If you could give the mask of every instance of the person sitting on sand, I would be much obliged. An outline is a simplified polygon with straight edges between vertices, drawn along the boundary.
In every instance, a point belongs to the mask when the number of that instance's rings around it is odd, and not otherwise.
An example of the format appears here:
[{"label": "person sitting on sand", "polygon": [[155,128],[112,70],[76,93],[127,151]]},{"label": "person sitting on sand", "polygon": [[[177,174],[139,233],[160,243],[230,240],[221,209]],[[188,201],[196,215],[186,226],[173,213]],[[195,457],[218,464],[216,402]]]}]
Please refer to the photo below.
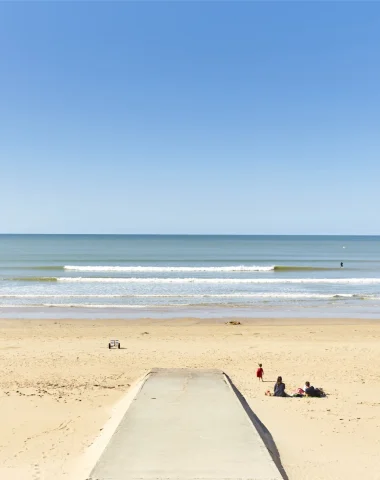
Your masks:
[{"label": "person sitting on sand", "polygon": [[314,387],[315,386],[311,386],[309,381],[307,381],[306,383],[305,381],[305,386],[304,390],[306,395],[309,397],[319,397],[323,396],[323,392],[319,389]]},{"label": "person sitting on sand", "polygon": [[280,375],[277,379],[277,381],[274,387],[274,394],[272,395],[279,397],[286,397],[287,395],[285,392],[285,385],[282,381],[282,377]]}]

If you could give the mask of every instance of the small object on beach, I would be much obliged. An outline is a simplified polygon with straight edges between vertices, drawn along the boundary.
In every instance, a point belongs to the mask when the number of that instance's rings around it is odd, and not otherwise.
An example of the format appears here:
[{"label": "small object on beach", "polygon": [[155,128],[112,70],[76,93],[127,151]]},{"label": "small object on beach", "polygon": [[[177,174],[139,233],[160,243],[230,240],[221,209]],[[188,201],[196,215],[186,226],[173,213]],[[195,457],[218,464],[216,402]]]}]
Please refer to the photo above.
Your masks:
[{"label": "small object on beach", "polygon": [[109,345],[108,343],[108,347],[109,349],[113,348],[117,348],[120,349],[121,347],[120,341],[118,340],[110,340]]},{"label": "small object on beach", "polygon": [[146,331],[141,333],[143,334],[141,335],[147,335],[150,333]]},{"label": "small object on beach", "polygon": [[232,320],[234,321],[229,321],[225,323],[228,325],[241,325],[241,322],[240,321]]}]

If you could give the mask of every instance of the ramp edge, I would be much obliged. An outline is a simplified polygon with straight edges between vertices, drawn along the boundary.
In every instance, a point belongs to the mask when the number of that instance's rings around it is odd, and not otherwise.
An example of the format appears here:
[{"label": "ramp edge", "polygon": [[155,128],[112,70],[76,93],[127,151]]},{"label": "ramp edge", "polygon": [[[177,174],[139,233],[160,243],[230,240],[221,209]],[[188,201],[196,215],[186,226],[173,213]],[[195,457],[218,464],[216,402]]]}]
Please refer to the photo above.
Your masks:
[{"label": "ramp edge", "polygon": [[272,464],[275,472],[284,480],[289,480],[281,461],[281,458],[278,449],[270,432],[253,411],[242,393],[240,392],[226,372],[223,372],[223,376],[226,383],[245,412],[247,416],[247,419],[253,428],[262,443],[263,450],[265,450],[268,455],[268,459]]},{"label": "ramp edge", "polygon": [[112,437],[125,415],[134,400],[137,396],[152,373],[152,369],[133,382],[125,394],[114,406],[110,417],[106,422],[100,434],[95,439],[91,445],[87,448],[73,469],[69,474],[68,479],[71,480],[80,480],[89,478],[92,471],[103,453],[106,449]]}]

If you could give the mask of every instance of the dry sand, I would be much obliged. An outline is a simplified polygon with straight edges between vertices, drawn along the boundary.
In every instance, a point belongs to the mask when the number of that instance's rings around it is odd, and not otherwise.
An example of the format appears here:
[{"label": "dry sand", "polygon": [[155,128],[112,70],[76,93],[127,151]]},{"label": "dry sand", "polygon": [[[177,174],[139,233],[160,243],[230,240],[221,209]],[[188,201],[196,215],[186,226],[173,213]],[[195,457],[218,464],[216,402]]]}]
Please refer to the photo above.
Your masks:
[{"label": "dry sand", "polygon": [[[0,426],[0,478],[6,480],[80,480],[71,473],[77,461],[100,433],[114,406],[125,394],[130,384],[152,367],[220,368],[229,375],[273,437],[290,480],[307,479],[380,479],[380,322],[321,320],[241,320],[242,325],[232,326],[215,321],[188,320],[165,321],[21,320],[0,320],[0,327]],[[282,375],[290,393],[309,379],[315,386],[323,386],[330,395],[325,399],[272,398],[264,396],[264,391],[272,387],[277,375]],[[263,362],[266,383],[259,383],[255,377],[257,362]],[[123,349],[109,351],[107,345],[109,338],[120,338]]]}]

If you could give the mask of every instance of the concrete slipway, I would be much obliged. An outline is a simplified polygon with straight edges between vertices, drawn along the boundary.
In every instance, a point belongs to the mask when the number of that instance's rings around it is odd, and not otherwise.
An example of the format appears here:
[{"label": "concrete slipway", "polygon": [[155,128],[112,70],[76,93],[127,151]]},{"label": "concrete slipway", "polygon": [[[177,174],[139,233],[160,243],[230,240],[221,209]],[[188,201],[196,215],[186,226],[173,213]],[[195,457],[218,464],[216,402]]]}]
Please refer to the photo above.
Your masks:
[{"label": "concrete slipway", "polygon": [[255,426],[254,415],[230,381],[223,372],[216,370],[154,369],[144,380],[141,388],[132,402],[89,476],[89,480],[227,480],[279,480],[286,477],[276,457],[270,454]]}]

